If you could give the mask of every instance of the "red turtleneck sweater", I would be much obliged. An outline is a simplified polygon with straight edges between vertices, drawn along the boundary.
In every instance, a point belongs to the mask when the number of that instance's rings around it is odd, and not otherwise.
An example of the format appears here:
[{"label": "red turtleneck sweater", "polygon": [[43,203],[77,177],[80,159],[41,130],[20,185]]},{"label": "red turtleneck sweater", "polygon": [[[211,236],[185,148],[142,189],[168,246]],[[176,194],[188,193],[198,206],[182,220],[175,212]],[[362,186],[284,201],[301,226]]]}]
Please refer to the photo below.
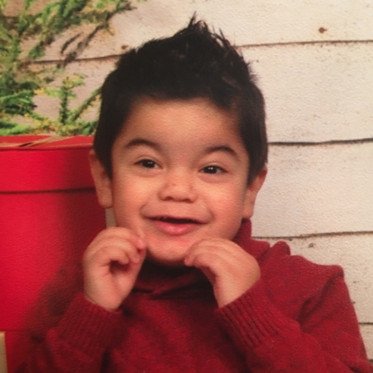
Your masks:
[{"label": "red turtleneck sweater", "polygon": [[182,372],[313,372],[371,372],[359,331],[356,316],[343,277],[342,270],[337,266],[323,266],[314,264],[298,256],[291,256],[287,244],[280,242],[271,247],[267,243],[252,240],[248,223],[243,225],[236,240],[240,245],[257,259],[261,268],[262,277],[253,287],[238,299],[222,308],[218,309],[209,283],[199,271],[193,269],[167,270],[145,263],[134,290],[124,303],[120,312],[110,313],[85,300],[81,294],[77,294],[60,320],[43,336],[21,370],[27,372],[112,372],[136,373],[141,372],[177,373]]}]

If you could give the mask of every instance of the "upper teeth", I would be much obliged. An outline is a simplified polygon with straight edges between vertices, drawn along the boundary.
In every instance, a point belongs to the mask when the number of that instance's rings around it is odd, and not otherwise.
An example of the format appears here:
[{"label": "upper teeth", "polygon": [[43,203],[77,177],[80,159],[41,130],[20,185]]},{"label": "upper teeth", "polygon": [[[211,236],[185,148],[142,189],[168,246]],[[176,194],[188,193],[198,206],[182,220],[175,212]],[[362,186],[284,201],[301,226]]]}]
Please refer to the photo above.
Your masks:
[{"label": "upper teeth", "polygon": [[176,223],[191,223],[196,222],[192,219],[188,218],[182,218],[164,217],[160,217],[159,220],[164,221],[170,221]]}]

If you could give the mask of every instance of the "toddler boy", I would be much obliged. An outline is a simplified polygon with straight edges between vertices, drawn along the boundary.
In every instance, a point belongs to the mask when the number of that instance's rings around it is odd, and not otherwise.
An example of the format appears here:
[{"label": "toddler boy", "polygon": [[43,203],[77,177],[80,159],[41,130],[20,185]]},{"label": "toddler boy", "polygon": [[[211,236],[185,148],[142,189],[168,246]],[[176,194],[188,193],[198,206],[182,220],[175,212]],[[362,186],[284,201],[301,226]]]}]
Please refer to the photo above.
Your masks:
[{"label": "toddler boy", "polygon": [[267,144],[265,126],[264,100],[245,61],[223,36],[212,33],[205,24],[193,19],[187,27],[170,38],[150,41],[138,49],[128,51],[121,58],[116,69],[107,77],[102,90],[102,107],[90,161],[99,201],[103,207],[113,209],[116,225],[99,233],[87,249],[83,259],[84,287],[75,296],[61,320],[48,331],[23,368],[27,371],[38,372],[279,372],[370,372],[352,303],[340,267],[316,265],[298,256],[291,256],[287,245],[283,241],[273,245],[251,239],[250,224],[256,197],[266,176]]}]

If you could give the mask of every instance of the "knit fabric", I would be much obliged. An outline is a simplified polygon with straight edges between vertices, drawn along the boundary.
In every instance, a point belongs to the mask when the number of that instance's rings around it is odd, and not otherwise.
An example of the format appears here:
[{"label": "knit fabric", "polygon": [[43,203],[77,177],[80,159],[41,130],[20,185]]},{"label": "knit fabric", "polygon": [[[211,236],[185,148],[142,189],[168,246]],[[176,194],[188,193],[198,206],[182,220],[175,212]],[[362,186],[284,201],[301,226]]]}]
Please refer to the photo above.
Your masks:
[{"label": "knit fabric", "polygon": [[26,372],[134,372],[164,373],[195,372],[313,372],[371,372],[359,331],[356,317],[340,267],[314,264],[299,256],[291,256],[287,244],[281,241],[272,247],[267,243],[251,239],[249,223],[244,223],[235,241],[258,260],[261,268],[261,279],[249,290],[233,302],[221,308],[217,307],[210,284],[199,270],[191,269],[167,269],[146,263],[143,267],[135,287],[118,312],[110,313],[87,301],[82,294],[77,294],[59,322],[46,333],[20,370]]}]

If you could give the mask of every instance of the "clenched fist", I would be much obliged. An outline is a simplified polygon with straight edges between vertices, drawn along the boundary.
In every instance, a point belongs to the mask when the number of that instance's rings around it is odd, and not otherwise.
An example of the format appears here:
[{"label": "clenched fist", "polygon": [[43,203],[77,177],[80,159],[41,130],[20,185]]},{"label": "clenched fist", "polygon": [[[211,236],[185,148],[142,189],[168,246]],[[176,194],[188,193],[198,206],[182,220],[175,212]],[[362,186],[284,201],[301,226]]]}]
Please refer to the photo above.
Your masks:
[{"label": "clenched fist", "polygon": [[133,287],[145,257],[146,251],[146,246],[142,239],[134,233],[126,228],[116,227],[112,227],[106,229],[97,235],[85,252],[83,259],[84,281],[84,291],[87,299],[109,311],[116,311],[129,294]]},{"label": "clenched fist", "polygon": [[255,258],[233,242],[225,239],[215,238],[200,241],[192,245],[184,261],[185,265],[198,268],[207,276],[213,287],[215,297],[219,307],[221,307],[233,301],[239,297],[250,288],[251,288],[260,277],[260,268]]}]

